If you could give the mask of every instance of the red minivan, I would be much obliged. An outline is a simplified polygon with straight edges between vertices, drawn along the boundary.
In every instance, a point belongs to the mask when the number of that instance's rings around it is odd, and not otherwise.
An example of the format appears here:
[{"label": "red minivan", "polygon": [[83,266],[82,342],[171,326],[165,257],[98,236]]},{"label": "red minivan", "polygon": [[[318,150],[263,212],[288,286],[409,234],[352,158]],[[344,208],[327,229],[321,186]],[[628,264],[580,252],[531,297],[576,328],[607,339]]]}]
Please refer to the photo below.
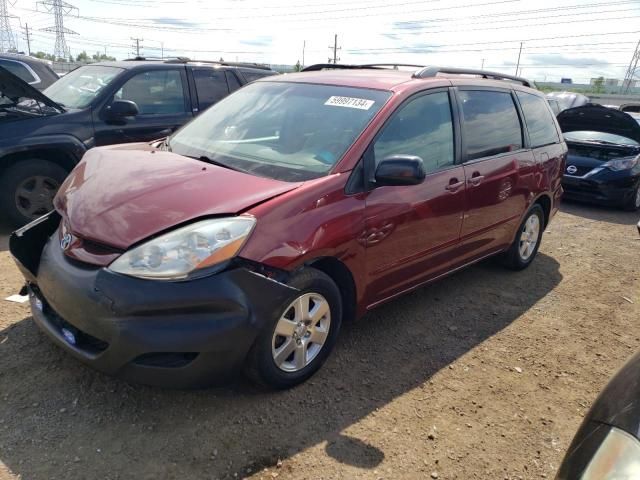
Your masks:
[{"label": "red minivan", "polygon": [[238,90],[162,142],[93,148],[65,181],[55,199],[55,211],[13,233],[10,248],[25,277],[35,322],[58,344],[80,360],[104,372],[144,383],[183,387],[211,384],[242,369],[253,379],[274,388],[287,388],[306,380],[323,364],[336,342],[342,321],[360,316],[381,303],[487,257],[500,254],[506,266],[522,270],[534,260],[544,229],[558,208],[567,147],[544,96],[523,79],[489,72],[426,67],[414,72],[376,66],[317,65],[300,74],[264,78]]}]

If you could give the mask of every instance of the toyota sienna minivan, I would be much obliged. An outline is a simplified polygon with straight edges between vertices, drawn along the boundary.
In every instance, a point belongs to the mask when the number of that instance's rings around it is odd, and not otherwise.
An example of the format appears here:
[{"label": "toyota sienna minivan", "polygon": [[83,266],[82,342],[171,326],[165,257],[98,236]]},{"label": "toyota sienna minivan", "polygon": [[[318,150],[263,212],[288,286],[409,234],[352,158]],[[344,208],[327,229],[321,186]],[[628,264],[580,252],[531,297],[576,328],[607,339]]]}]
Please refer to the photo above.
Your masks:
[{"label": "toyota sienna minivan", "polygon": [[183,387],[212,384],[241,371],[270,388],[287,388],[303,382],[321,367],[335,345],[342,323],[411,290],[495,254],[511,269],[524,269],[534,260],[545,228],[558,208],[567,147],[545,97],[521,78],[481,71],[424,67],[417,71],[370,66],[316,65],[302,73],[261,79],[233,93],[165,140],[90,149],[63,184],[54,200],[55,210],[12,234],[10,248],[24,276],[35,322],[57,344],[95,369],[141,383]]}]

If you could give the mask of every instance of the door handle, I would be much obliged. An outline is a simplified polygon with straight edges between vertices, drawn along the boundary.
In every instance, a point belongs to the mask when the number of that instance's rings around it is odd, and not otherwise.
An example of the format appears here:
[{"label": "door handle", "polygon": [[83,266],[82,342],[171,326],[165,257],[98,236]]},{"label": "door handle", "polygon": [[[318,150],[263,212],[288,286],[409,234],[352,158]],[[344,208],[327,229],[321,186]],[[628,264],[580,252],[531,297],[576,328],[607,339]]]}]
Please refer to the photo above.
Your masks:
[{"label": "door handle", "polygon": [[464,182],[460,181],[459,182],[456,178],[452,178],[449,183],[445,188],[445,189],[451,193],[454,193],[458,191],[464,184]]},{"label": "door handle", "polygon": [[474,173],[470,179],[468,181],[469,184],[473,186],[477,186],[481,184],[484,178],[484,176],[479,174],[480,173]]}]

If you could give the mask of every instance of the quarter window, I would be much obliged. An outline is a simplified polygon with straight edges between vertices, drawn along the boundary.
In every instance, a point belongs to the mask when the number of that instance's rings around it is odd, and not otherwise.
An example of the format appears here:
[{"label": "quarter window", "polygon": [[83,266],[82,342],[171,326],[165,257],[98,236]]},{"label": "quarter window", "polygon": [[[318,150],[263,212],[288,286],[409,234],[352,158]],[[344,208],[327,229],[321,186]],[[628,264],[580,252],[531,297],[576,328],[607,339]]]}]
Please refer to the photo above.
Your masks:
[{"label": "quarter window", "polygon": [[538,147],[559,142],[558,134],[556,129],[554,120],[545,99],[532,94],[517,91],[516,93],[521,105],[524,115],[532,148]]},{"label": "quarter window", "polygon": [[154,70],[138,74],[127,81],[115,95],[116,99],[131,100],[137,104],[140,114],[169,114],[182,113],[186,111],[182,77],[179,70]]},{"label": "quarter window", "polygon": [[198,98],[199,108],[202,110],[214,104],[226,96],[229,92],[224,70],[209,68],[194,68],[193,72]]},{"label": "quarter window", "polygon": [[522,148],[522,131],[517,111],[510,93],[497,91],[478,90],[474,91],[462,90],[459,94],[462,107],[463,119],[463,132],[468,160],[496,155],[517,150]]},{"label": "quarter window", "polygon": [[437,92],[418,97],[402,107],[385,127],[382,133],[374,143],[374,152],[376,165],[383,159],[391,155],[411,155],[420,157],[423,161],[426,172],[432,172],[453,165],[455,159],[454,155],[453,126],[448,92]]}]

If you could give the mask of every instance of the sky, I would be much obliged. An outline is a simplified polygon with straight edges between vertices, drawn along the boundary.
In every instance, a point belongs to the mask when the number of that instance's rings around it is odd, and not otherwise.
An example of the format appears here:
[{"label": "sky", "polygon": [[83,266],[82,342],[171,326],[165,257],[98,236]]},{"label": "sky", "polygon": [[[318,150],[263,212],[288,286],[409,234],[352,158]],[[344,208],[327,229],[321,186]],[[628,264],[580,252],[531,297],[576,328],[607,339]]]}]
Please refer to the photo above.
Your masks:
[{"label": "sky", "polygon": [[[324,63],[333,55],[334,34],[340,48],[337,53],[341,63],[401,63],[480,68],[514,74],[522,41],[519,75],[540,81],[558,81],[563,77],[572,78],[575,83],[587,82],[594,77],[623,78],[640,37],[640,0],[465,0],[301,0],[293,1],[227,0],[69,0],[74,7],[64,18],[64,26],[78,34],[65,36],[73,56],[84,50],[91,54],[101,51],[120,59],[131,57],[133,37],[141,38],[142,52],[148,56],[186,56],[193,59],[252,61],[273,64],[294,64],[298,61],[305,64]],[[27,23],[31,31],[31,50],[53,53],[55,34],[41,29],[54,25],[54,18],[45,5],[34,0],[17,0],[13,6],[9,2],[9,13],[18,17],[10,19],[21,51],[28,49],[19,28]]]}]

